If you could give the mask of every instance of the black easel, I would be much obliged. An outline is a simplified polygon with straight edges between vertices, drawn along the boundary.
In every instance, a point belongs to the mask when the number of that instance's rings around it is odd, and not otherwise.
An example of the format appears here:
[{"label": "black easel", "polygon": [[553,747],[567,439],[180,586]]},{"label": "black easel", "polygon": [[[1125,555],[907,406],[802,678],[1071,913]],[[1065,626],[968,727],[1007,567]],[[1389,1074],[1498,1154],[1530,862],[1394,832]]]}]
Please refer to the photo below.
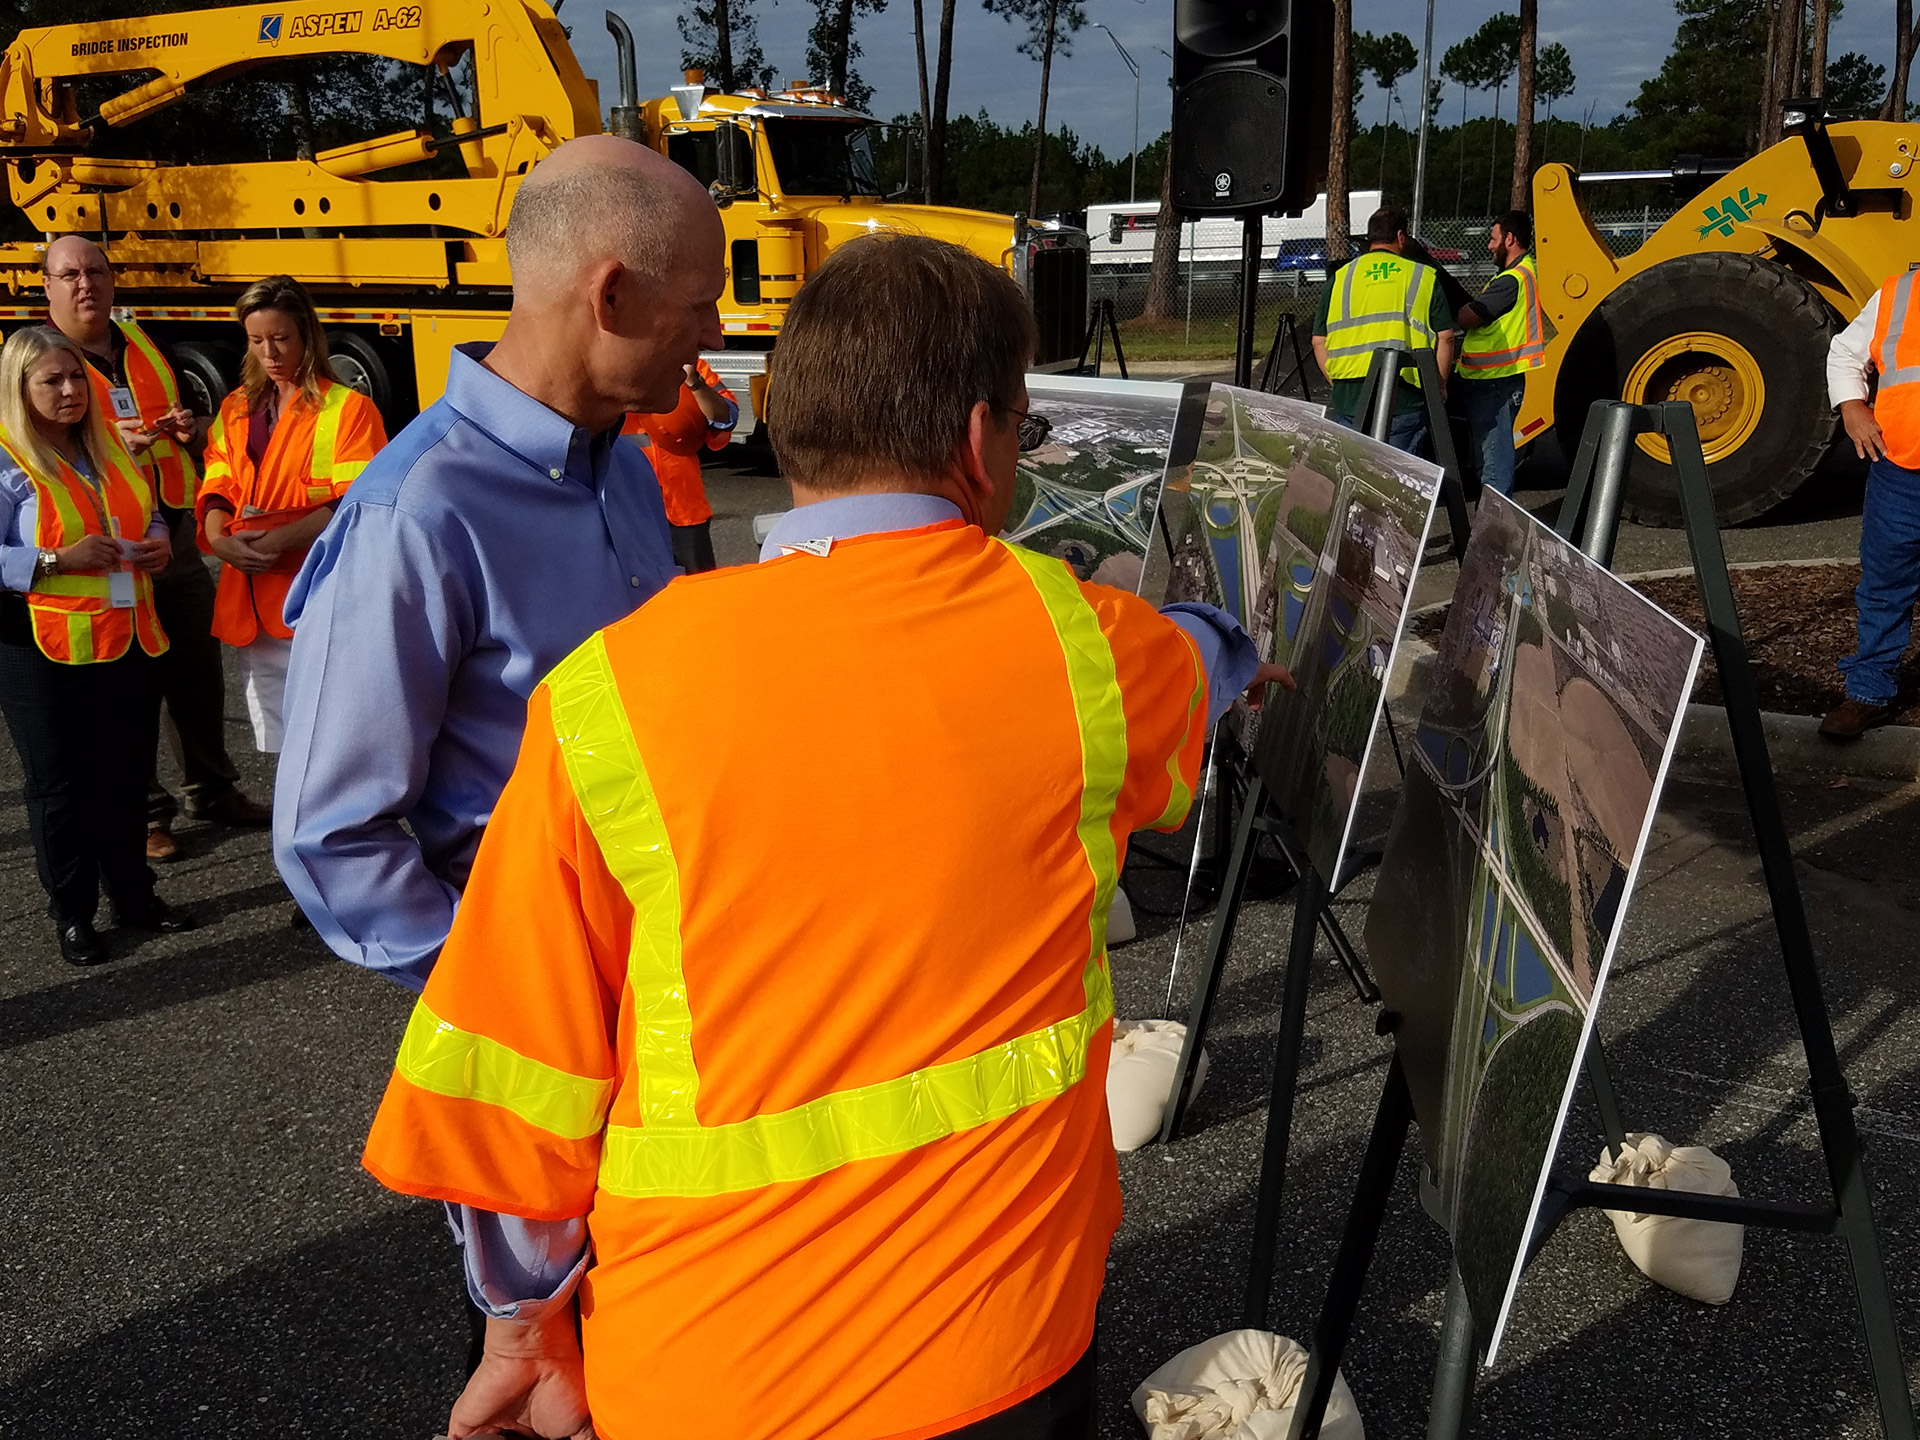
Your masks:
[{"label": "black easel", "polygon": [[1397,396],[1400,370],[1411,365],[1418,374],[1436,459],[1442,470],[1441,499],[1448,513],[1451,549],[1456,561],[1464,555],[1470,526],[1465,502],[1464,480],[1441,392],[1441,379],[1433,349],[1412,349],[1398,341],[1387,341],[1375,346],[1353,419],[1358,427],[1385,443]]},{"label": "black easel", "polygon": [[[1298,379],[1302,398],[1309,401],[1313,399],[1311,379],[1306,350],[1300,337],[1299,327],[1292,311],[1282,310],[1279,315],[1274,338],[1263,365],[1258,388],[1264,393],[1282,394],[1289,380]],[[1291,351],[1293,365],[1285,376],[1278,374],[1283,346]]]},{"label": "black easel", "polygon": [[1118,319],[1113,300],[1109,297],[1102,297],[1095,305],[1078,365],[1074,373],[1097,376],[1101,373],[1106,338],[1110,333],[1120,379],[1130,379],[1123,351]]},{"label": "black easel", "polygon": [[[1237,924],[1260,835],[1272,838],[1295,876],[1295,907],[1290,957],[1305,948],[1306,960],[1296,966],[1290,959],[1276,1052],[1276,1085],[1282,1084],[1281,1061],[1293,1057],[1284,1085],[1290,1100],[1304,1020],[1313,932],[1323,932],[1362,1003],[1376,1003],[1380,993],[1326,900],[1358,870],[1353,866],[1331,887],[1316,874],[1294,842],[1287,825],[1269,810],[1265,785],[1223,718],[1213,743],[1220,768],[1220,814],[1224,816],[1230,788],[1242,791],[1240,809],[1193,998],[1186,1033],[1162,1123],[1160,1141],[1168,1144],[1176,1137],[1191,1099],[1192,1080]],[[1285,1127],[1292,1111],[1288,1104],[1279,1141],[1284,1159]],[[1276,1124],[1270,1110],[1269,1132]]]},{"label": "black easel", "polygon": [[[1720,1196],[1596,1183],[1577,1175],[1553,1175],[1527,1252],[1530,1260],[1566,1213],[1576,1208],[1601,1207],[1835,1236],[1846,1242],[1882,1427],[1886,1440],[1917,1440],[1916,1423],[1872,1210],[1851,1095],[1839,1062],[1773,776],[1693,412],[1685,402],[1642,407],[1600,400],[1590,412],[1561,512],[1560,533],[1567,536],[1591,492],[1590,540],[1611,551],[1632,437],[1641,432],[1666,437],[1737,758],[1808,1067],[1811,1093],[1832,1193],[1831,1205]],[[1397,1056],[1383,1091],[1308,1361],[1289,1440],[1317,1438],[1357,1308],[1413,1112]],[[1429,1440],[1452,1440],[1463,1431],[1479,1345],[1456,1278],[1448,1294],[1448,1334],[1444,1334],[1428,1428]]]},{"label": "black easel", "polygon": [[1234,384],[1243,388],[1251,386],[1252,360],[1263,232],[1263,217],[1258,214],[1244,217]]}]

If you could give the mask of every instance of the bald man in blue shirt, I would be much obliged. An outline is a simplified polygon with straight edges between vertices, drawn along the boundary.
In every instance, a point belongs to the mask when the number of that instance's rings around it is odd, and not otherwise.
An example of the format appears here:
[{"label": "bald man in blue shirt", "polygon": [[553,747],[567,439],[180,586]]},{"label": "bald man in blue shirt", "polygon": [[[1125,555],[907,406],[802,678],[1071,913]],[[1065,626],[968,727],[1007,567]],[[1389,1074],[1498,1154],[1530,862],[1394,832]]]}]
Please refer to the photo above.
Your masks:
[{"label": "bald man in blue shirt", "polygon": [[446,937],[483,829],[517,755],[528,696],[549,669],[596,630],[632,611],[676,574],[660,489],[640,448],[618,443],[623,416],[672,409],[687,364],[722,342],[716,304],[724,283],[724,235],[716,209],[697,180],[652,151],[608,135],[572,140],[534,170],[517,195],[506,236],[515,287],[512,315],[499,343],[462,346],[452,354],[446,392],[365,469],[305,562],[285,606],[295,630],[274,811],[275,856],[287,885],[322,939],[339,955],[420,991]]}]

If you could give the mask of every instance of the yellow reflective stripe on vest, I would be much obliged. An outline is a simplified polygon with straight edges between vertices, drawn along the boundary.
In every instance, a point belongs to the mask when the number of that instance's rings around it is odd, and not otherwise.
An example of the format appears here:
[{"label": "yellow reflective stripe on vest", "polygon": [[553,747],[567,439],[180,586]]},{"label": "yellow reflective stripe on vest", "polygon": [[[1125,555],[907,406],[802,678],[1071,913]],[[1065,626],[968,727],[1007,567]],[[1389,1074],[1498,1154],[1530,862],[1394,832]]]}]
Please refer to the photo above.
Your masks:
[{"label": "yellow reflective stripe on vest", "polygon": [[1035,585],[1061,645],[1082,745],[1082,790],[1077,830],[1093,882],[1081,1012],[983,1051],[882,1082],[830,1094],[787,1110],[718,1126],[701,1126],[695,1113],[698,1087],[680,948],[678,866],[600,638],[594,636],[547,677],[556,732],[581,811],[636,913],[629,976],[637,1014],[635,1064],[644,1125],[606,1127],[599,1178],[602,1189],[627,1198],[712,1196],[808,1179],[857,1161],[901,1154],[1062,1095],[1086,1077],[1089,1049],[1114,1014],[1111,984],[1105,963],[1105,927],[1119,872],[1111,821],[1126,774],[1127,742],[1116,664],[1097,617],[1069,570],[1056,560],[1009,546]]},{"label": "yellow reflective stripe on vest", "polygon": [[1192,804],[1193,794],[1182,772],[1182,762],[1203,698],[1207,693],[1207,680],[1197,652],[1189,642],[1189,647],[1193,652],[1195,683],[1191,694],[1186,725],[1178,745],[1169,759],[1167,766],[1170,782],[1169,801],[1162,813],[1148,828],[1165,830],[1175,828],[1183,822]]},{"label": "yellow reflective stripe on vest", "polygon": [[124,338],[145,360],[169,408],[180,403],[177,385],[170,369],[154,344],[139,325],[130,321],[116,322]]},{"label": "yellow reflective stripe on vest", "polygon": [[547,676],[555,731],[574,792],[611,875],[621,886],[634,911],[627,976],[635,1004],[635,1060],[640,1115],[649,1126],[697,1126],[698,1075],[692,1053],[692,1022],[682,964],[678,867],[653,788],[614,679],[602,634],[597,632]]},{"label": "yellow reflective stripe on vest", "polygon": [[614,1087],[613,1080],[576,1075],[530,1058],[484,1035],[462,1030],[439,1018],[423,1001],[413,1009],[396,1062],[396,1072],[418,1088],[451,1098],[475,1101],[507,1109],[530,1125],[569,1140],[585,1139],[601,1131]]},{"label": "yellow reflective stripe on vest", "polygon": [[1527,255],[1502,274],[1513,274],[1519,287],[1515,302],[1509,309],[1482,326],[1469,330],[1462,345],[1458,368],[1471,378],[1500,378],[1520,374],[1544,364],[1545,339],[1537,291],[1537,274],[1532,256]]},{"label": "yellow reflective stripe on vest", "polygon": [[314,432],[309,473],[317,478],[333,480],[339,473],[351,469],[351,478],[364,469],[364,461],[355,465],[336,467],[335,459],[340,423],[351,387],[335,381],[329,385],[323,397]]}]

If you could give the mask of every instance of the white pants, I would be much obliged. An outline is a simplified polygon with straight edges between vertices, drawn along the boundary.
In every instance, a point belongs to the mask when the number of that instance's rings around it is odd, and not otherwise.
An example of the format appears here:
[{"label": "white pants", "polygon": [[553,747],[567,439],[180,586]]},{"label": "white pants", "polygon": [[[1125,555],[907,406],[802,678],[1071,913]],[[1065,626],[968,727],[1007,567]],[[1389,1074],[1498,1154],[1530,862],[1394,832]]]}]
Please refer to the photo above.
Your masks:
[{"label": "white pants", "polygon": [[261,630],[250,644],[238,648],[238,658],[247,708],[258,751],[275,755],[281,750],[284,736],[282,718],[283,698],[292,642]]}]

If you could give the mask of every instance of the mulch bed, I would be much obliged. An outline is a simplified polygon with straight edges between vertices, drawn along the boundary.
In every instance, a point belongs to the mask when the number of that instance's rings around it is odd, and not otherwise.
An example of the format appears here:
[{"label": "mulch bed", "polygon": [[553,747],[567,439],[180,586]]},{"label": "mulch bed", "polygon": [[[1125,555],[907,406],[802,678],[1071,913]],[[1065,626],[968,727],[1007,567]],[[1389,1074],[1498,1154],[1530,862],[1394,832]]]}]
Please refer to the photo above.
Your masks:
[{"label": "mulch bed", "polygon": [[[1844,699],[1843,682],[1834,662],[1853,651],[1856,642],[1853,592],[1861,574],[1857,563],[1810,566],[1765,566],[1733,571],[1732,580],[1762,710],[1804,715],[1823,715]],[[1634,586],[1689,626],[1704,634],[1704,619],[1695,582],[1691,575],[1640,582]],[[1897,723],[1920,724],[1920,638],[1918,634],[1903,658],[1895,703]],[[1692,699],[1715,704],[1722,698],[1710,646],[1703,658]],[[1436,642],[1446,619],[1444,609],[1414,621],[1413,632],[1428,643]]]}]

